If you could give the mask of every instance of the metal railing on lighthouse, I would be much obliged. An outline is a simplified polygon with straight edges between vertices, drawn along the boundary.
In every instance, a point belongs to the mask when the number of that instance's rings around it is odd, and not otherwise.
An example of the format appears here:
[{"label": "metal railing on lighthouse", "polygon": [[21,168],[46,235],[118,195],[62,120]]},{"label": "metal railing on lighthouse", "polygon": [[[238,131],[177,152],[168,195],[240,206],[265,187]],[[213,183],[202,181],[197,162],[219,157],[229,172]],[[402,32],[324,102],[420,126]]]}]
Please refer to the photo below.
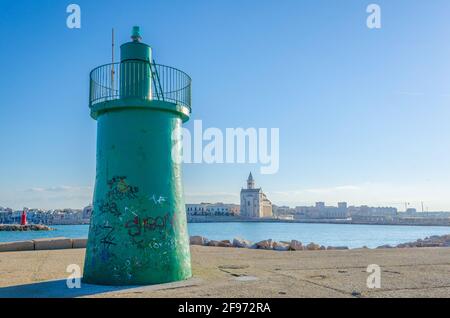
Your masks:
[{"label": "metal railing on lighthouse", "polygon": [[89,106],[92,107],[97,104],[120,99],[126,99],[130,98],[144,100],[156,100],[169,102],[185,106],[191,109],[191,79],[187,74],[182,71],[172,67],[154,63],[141,61],[130,61],[106,64],[93,69],[90,74],[90,89]]}]

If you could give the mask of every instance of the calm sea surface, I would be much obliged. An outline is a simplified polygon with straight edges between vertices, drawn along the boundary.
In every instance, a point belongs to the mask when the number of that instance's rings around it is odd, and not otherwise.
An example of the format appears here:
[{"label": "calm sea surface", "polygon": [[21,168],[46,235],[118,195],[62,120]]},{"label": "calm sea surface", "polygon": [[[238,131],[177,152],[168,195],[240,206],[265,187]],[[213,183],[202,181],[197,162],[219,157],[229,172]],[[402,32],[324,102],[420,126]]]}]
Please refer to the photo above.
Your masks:
[{"label": "calm sea surface", "polygon": [[[257,241],[265,239],[283,240],[287,241],[295,239],[305,243],[313,242],[327,246],[347,246],[351,248],[356,248],[364,246],[371,248],[386,244],[394,245],[411,241],[433,235],[439,235],[450,234],[450,227],[393,226],[326,224],[275,223],[194,223],[189,225],[189,235],[201,235],[210,239],[221,240],[239,237],[252,241]],[[52,237],[61,237],[78,238],[87,237],[89,225],[66,225],[64,226],[54,226],[57,231],[45,232],[0,232],[0,242],[7,242]]]}]

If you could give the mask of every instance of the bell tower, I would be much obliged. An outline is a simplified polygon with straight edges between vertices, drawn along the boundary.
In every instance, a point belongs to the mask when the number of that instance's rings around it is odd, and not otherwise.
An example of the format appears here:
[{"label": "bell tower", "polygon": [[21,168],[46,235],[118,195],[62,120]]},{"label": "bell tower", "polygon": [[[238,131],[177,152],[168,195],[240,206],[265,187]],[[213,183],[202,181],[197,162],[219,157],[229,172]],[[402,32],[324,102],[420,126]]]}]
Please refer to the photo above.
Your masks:
[{"label": "bell tower", "polygon": [[255,182],[253,178],[251,171],[247,180],[247,189],[254,189],[255,187]]}]

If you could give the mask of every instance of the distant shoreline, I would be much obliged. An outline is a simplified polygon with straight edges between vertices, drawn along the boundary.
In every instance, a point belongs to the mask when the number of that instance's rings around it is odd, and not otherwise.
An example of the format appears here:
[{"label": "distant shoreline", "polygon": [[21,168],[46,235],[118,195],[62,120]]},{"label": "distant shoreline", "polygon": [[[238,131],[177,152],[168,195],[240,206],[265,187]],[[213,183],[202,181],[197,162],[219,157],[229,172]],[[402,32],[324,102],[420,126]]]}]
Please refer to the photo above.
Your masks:
[{"label": "distant shoreline", "polygon": [[[343,220],[335,219],[337,220],[307,219],[296,219],[292,220],[286,219],[272,219],[250,218],[239,217],[235,216],[231,217],[221,216],[198,216],[192,217],[188,217],[187,222],[192,224],[199,223],[270,223],[305,224],[329,224],[352,225],[365,225],[388,226],[417,226],[426,227],[430,226],[445,227],[450,227],[450,224],[443,224],[438,222],[434,223],[432,222],[424,224],[423,223],[393,222],[367,222],[348,220]],[[45,224],[45,226],[62,226],[89,225],[89,223],[57,224]],[[0,224],[0,226],[9,226],[14,224]],[[42,224],[30,224],[33,225],[44,225]]]},{"label": "distant shoreline", "polygon": [[[450,234],[450,227],[401,226],[379,226],[346,224],[348,226],[329,225],[317,223],[281,222],[284,220],[269,220],[259,221],[255,220],[240,222],[232,218],[227,218],[227,222],[216,222],[221,220],[208,218],[208,222],[193,222],[188,224],[188,233],[192,236],[200,235],[212,240],[220,241],[225,239],[244,238],[253,242],[258,242],[262,240],[271,239],[279,242],[290,241],[294,239],[305,243],[312,242],[326,246],[347,246],[354,249],[363,246],[371,248],[389,244],[393,246],[407,242],[411,242],[419,238],[446,235]],[[8,242],[65,237],[73,239],[80,238],[87,238],[89,233],[88,225],[53,226],[56,231],[24,232],[0,232],[0,242]]]},{"label": "distant shoreline", "polygon": [[298,219],[294,220],[278,219],[264,219],[254,218],[256,219],[239,217],[203,216],[197,216],[193,217],[191,215],[188,219],[188,223],[239,223],[243,222],[254,223],[289,223],[312,224],[335,224],[358,225],[380,225],[403,226],[433,226],[450,227],[450,224],[434,223],[425,224],[415,223],[408,223],[382,222],[378,223],[370,222],[366,222],[347,220],[322,220],[316,219],[306,220]]},{"label": "distant shoreline", "polygon": [[54,229],[48,226],[44,225],[40,225],[30,224],[26,225],[12,224],[0,224],[0,232],[17,232],[38,231],[53,231]]}]

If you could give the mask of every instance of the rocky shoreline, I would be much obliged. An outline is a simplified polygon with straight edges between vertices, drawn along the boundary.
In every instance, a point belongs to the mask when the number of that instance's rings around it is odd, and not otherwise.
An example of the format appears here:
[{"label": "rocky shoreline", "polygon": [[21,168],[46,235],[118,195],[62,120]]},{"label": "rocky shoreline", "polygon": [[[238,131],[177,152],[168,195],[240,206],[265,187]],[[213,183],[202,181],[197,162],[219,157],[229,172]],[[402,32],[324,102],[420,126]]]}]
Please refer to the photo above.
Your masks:
[{"label": "rocky shoreline", "polygon": [[3,231],[15,232],[34,231],[53,231],[54,229],[45,225],[24,225],[10,224],[12,225],[6,224],[0,224],[0,232]]},{"label": "rocky shoreline", "polygon": [[450,233],[449,235],[437,236],[431,236],[424,239],[419,239],[413,242],[411,242],[400,244],[396,246],[384,245],[377,248],[415,248],[436,247],[450,247]]},{"label": "rocky shoreline", "polygon": [[238,248],[261,249],[266,250],[289,251],[316,250],[348,250],[349,248],[345,246],[330,246],[326,247],[322,245],[311,243],[304,245],[301,241],[293,240],[289,242],[283,241],[278,242],[271,239],[265,240],[259,242],[253,243],[247,240],[240,238],[234,238],[233,241],[227,240],[218,241],[214,240],[208,240],[207,238],[200,236],[192,236],[190,239],[190,244],[193,245],[209,246],[214,247],[231,247]]},{"label": "rocky shoreline", "polygon": [[[210,240],[202,236],[192,236],[190,239],[190,244],[193,245],[217,247],[242,248],[267,250],[286,251],[307,251],[330,250],[349,250],[349,247],[345,246],[324,246],[312,242],[306,245],[299,241],[295,240],[291,240],[290,242],[284,241],[280,241],[280,242],[269,239],[253,243],[247,240],[240,238],[234,238],[233,241],[227,240],[218,241],[216,240]],[[436,247],[450,247],[450,233],[449,235],[437,236],[433,236],[411,242],[400,244],[396,246],[384,245],[377,247],[377,249],[398,248],[413,248]],[[364,245],[362,248],[367,249]]]}]

